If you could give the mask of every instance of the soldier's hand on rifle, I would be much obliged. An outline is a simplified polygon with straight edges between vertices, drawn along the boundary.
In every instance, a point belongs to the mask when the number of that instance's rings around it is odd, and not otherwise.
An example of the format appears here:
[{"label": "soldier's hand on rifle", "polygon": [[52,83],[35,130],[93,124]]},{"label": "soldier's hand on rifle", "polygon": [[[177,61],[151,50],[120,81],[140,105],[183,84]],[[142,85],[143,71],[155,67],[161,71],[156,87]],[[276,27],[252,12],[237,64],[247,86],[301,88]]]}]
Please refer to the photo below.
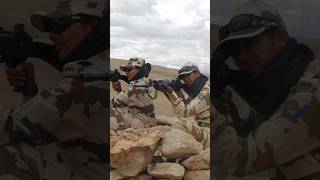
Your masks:
[{"label": "soldier's hand on rifle", "polygon": [[13,87],[16,92],[21,92],[23,95],[28,96],[33,96],[37,94],[37,85],[35,80],[34,69],[32,64],[27,62],[25,62],[20,64],[20,65],[16,67],[8,66],[6,69],[7,78],[9,85]]},{"label": "soldier's hand on rifle", "polygon": [[168,85],[164,85],[163,89],[163,93],[164,92],[169,94],[173,92],[173,89]]},{"label": "soldier's hand on rifle", "polygon": [[115,91],[120,92],[122,91],[121,82],[119,81],[115,81],[117,82],[112,82],[112,86]]}]

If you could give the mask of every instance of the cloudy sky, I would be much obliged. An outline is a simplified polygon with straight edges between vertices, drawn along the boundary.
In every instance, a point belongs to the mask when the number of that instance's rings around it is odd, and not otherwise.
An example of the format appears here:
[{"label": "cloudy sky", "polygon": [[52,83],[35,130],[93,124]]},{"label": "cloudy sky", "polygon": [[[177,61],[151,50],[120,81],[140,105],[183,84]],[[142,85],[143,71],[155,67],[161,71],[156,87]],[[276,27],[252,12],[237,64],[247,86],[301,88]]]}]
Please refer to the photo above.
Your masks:
[{"label": "cloudy sky", "polygon": [[[263,1],[273,5],[280,10],[280,13],[284,16],[290,34],[294,36],[315,37],[320,37],[320,23],[319,19],[320,15],[320,0],[263,0]],[[221,25],[225,24],[230,17],[231,17],[233,12],[237,6],[241,3],[247,0],[213,0],[211,4],[210,3],[212,13],[211,16],[211,21],[216,24]]]},{"label": "cloudy sky", "polygon": [[111,22],[110,32],[111,40],[111,49],[110,54],[112,58],[117,58],[128,59],[135,56],[144,58],[149,62],[153,64],[173,68],[179,68],[184,62],[189,61],[196,62],[201,70],[205,72],[209,72],[209,66],[210,62],[209,58],[210,38],[210,0],[112,0],[110,3],[111,12],[110,16]]}]

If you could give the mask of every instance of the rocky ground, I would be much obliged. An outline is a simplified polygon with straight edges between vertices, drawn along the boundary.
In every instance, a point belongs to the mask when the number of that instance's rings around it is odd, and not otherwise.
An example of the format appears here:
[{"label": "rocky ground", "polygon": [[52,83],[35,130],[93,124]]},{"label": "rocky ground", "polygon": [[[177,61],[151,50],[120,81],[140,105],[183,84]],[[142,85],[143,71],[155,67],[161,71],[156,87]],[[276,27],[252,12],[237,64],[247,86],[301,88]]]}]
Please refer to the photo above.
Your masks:
[{"label": "rocky ground", "polygon": [[111,130],[110,139],[110,158],[111,168],[110,179],[114,180],[123,179],[130,179],[134,180],[138,179],[142,180],[155,179],[172,179],[203,180],[210,179],[210,148],[206,148],[191,135],[186,132],[182,127],[163,125],[159,125],[151,128],[139,129],[130,128],[123,131],[115,131]]}]

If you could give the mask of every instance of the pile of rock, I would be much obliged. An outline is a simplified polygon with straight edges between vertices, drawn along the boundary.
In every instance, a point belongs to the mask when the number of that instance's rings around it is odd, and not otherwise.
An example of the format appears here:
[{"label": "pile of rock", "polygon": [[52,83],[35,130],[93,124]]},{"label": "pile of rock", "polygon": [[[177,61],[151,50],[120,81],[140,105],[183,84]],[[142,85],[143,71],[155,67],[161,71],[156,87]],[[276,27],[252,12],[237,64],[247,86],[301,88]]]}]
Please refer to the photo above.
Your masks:
[{"label": "pile of rock", "polygon": [[157,127],[142,129],[134,129],[130,128],[123,131],[112,131],[110,137],[110,153],[111,169],[110,179],[114,180],[126,178],[127,179],[153,179],[157,178],[162,179],[178,179],[203,180],[210,179],[210,148],[203,149],[202,144],[196,141],[193,136],[176,127],[168,126],[157,126]]}]

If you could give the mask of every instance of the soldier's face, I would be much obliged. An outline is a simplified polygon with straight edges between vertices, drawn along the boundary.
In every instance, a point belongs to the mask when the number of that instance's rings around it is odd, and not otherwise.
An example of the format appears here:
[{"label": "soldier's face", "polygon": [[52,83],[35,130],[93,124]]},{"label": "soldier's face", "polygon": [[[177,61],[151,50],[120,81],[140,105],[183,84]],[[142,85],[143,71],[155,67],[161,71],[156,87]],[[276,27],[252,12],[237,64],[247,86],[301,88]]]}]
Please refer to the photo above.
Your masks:
[{"label": "soldier's face", "polygon": [[235,40],[232,45],[234,47],[231,54],[240,70],[242,70],[254,75],[259,74],[275,57],[281,50],[283,45],[282,40],[275,35],[271,35],[263,33],[263,34],[257,36],[252,38],[248,38],[239,40]]},{"label": "soldier's face", "polygon": [[67,57],[80,43],[88,34],[91,30],[91,25],[89,24],[84,23],[80,22],[75,22],[71,24],[70,24],[68,28],[62,32],[51,31],[49,34],[49,37],[52,41],[55,46],[55,50],[57,54],[59,59],[63,59]]},{"label": "soldier's face", "polygon": [[136,67],[133,68],[129,71],[127,73],[127,77],[129,81],[131,81],[139,71],[139,68],[134,68]]},{"label": "soldier's face", "polygon": [[199,73],[198,73],[195,71],[192,72],[181,77],[181,78],[184,82],[185,84],[189,86],[199,77]]}]

